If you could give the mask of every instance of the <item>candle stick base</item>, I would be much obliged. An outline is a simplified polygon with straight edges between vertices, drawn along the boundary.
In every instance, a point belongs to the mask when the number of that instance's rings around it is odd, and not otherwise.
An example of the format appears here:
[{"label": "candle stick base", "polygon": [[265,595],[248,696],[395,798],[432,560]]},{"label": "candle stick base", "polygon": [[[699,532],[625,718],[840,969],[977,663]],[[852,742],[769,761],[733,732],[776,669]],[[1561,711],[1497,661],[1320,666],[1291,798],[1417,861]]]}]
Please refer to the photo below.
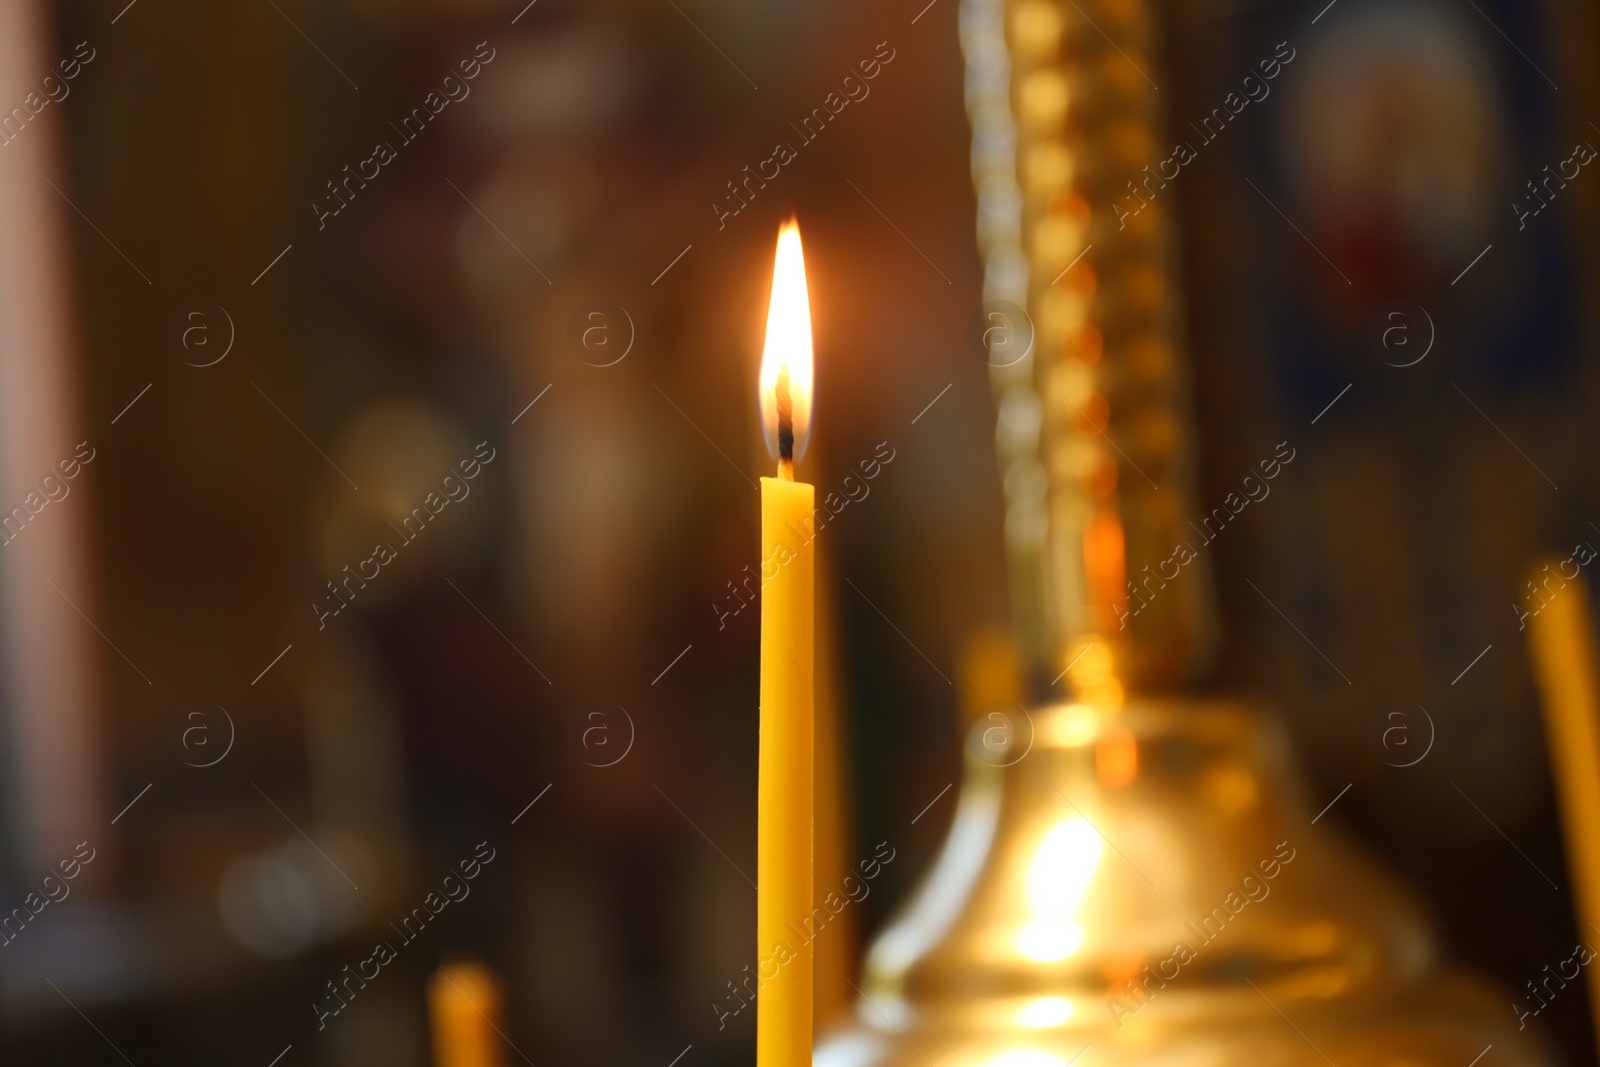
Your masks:
[{"label": "candle stick base", "polygon": [[968,746],[965,781],[951,833],[930,875],[869,951],[854,1021],[817,1047],[817,1067],[1065,1067],[1091,1046],[1094,1067],[1206,1064],[1465,1066],[1493,1045],[1494,1064],[1539,1067],[1555,1062],[1530,1029],[1519,1031],[1512,997],[1441,964],[1427,924],[1409,896],[1324,822],[1314,824],[1277,725],[1231,703],[1171,700],[1131,704],[1113,715],[1070,704],[1035,710],[1014,730],[979,721]]}]

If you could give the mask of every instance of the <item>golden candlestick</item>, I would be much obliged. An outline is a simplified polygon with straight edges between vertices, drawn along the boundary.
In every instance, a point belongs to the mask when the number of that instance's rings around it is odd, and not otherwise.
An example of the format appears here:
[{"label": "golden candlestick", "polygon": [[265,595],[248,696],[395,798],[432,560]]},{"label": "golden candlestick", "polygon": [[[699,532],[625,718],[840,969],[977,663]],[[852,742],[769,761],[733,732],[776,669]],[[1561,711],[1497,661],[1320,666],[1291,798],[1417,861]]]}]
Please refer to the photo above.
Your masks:
[{"label": "golden candlestick", "polygon": [[1425,920],[1404,892],[1312,814],[1279,726],[1243,705],[1185,695],[1206,671],[1217,636],[1205,559],[1186,560],[1171,578],[1173,547],[1194,540],[1193,448],[1168,195],[1119,212],[1118,198],[1162,148],[1149,0],[964,0],[961,14],[985,280],[984,291],[1020,657],[1037,705],[1004,724],[981,719],[971,730],[962,793],[949,837],[929,876],[868,952],[854,1021],[816,1049],[818,1067],[1067,1067],[1087,1052],[1094,1067],[1236,1064],[1465,1067],[1492,1046],[1496,1064],[1550,1064],[1532,1029],[1518,1032],[1506,997],[1441,966]]}]

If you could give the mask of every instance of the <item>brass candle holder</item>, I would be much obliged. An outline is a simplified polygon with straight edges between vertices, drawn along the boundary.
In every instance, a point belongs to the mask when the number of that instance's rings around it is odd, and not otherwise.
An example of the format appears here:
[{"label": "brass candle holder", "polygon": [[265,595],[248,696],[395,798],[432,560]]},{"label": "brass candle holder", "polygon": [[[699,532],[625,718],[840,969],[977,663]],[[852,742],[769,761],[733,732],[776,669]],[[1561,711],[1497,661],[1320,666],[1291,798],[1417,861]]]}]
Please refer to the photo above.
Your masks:
[{"label": "brass candle holder", "polygon": [[1025,730],[997,748],[984,742],[985,723],[975,727],[958,808],[948,841],[925,882],[869,950],[854,1021],[818,1046],[818,1067],[1066,1067],[1087,1051],[1097,1065],[1390,1065],[1464,1067],[1492,1044],[1495,1064],[1541,1065],[1552,1062],[1528,1030],[1518,1033],[1508,997],[1440,965],[1436,949],[1417,906],[1354,848],[1311,818],[1278,727],[1234,703],[1187,700],[1131,701],[1114,714],[1066,703],[1032,712],[1032,746]]},{"label": "brass candle holder", "polygon": [[1192,541],[1193,449],[1168,198],[1154,197],[1132,216],[1112,207],[1161,145],[1149,0],[963,0],[962,22],[994,384],[1020,653],[1037,706],[973,726],[958,811],[943,851],[923,884],[869,950],[853,1020],[817,1047],[818,1067],[1066,1067],[1085,1055],[1095,1066],[1204,1064],[1468,1067],[1492,1047],[1494,1064],[1553,1063],[1531,1030],[1518,1032],[1508,996],[1445,968],[1419,909],[1400,888],[1311,813],[1277,723],[1240,704],[1187,696],[1208,667],[1216,631],[1205,559],[1186,560],[1171,578],[1173,546]]}]

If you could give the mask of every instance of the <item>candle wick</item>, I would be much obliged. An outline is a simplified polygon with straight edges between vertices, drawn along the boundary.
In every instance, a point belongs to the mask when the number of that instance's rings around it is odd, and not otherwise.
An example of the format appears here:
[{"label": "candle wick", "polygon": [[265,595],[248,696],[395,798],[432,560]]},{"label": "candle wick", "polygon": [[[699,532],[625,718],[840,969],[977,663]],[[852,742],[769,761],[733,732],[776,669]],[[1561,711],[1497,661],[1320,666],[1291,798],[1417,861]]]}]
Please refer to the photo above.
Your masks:
[{"label": "candle wick", "polygon": [[792,468],[794,448],[793,416],[789,369],[786,365],[779,370],[775,388],[776,398],[776,410],[778,426],[777,435],[780,469],[787,467]]}]

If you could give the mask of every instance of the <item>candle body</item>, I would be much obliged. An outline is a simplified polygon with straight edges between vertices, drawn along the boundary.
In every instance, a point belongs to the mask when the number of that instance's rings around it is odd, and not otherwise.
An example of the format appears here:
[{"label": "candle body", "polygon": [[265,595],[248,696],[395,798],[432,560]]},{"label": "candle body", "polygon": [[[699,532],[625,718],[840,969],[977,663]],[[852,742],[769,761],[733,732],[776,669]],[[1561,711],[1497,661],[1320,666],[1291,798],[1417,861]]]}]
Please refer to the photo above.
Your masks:
[{"label": "candle body", "polygon": [[[1552,769],[1559,800],[1569,868],[1575,884],[1578,927],[1585,941],[1600,919],[1600,674],[1595,663],[1597,648],[1592,614],[1585,580],[1581,577],[1554,592],[1550,601],[1526,620],[1531,657],[1543,700]],[[1600,1020],[1600,984],[1591,977],[1587,982],[1595,1018]],[[1536,583],[1545,576],[1534,570],[1530,578]],[[1546,571],[1560,568],[1561,562],[1553,559]]]},{"label": "candle body", "polygon": [[811,915],[813,874],[814,620],[815,554],[811,536],[815,489],[809,484],[762,477],[760,726],[759,731],[758,928],[757,1067],[808,1067],[811,1061],[813,974],[811,937],[816,928]]},{"label": "candle body", "polygon": [[504,1067],[503,1038],[496,1032],[494,1022],[501,1014],[501,996],[498,981],[486,967],[473,961],[446,965],[435,973],[429,985],[428,995],[433,1036],[434,1062],[437,1067]]}]

